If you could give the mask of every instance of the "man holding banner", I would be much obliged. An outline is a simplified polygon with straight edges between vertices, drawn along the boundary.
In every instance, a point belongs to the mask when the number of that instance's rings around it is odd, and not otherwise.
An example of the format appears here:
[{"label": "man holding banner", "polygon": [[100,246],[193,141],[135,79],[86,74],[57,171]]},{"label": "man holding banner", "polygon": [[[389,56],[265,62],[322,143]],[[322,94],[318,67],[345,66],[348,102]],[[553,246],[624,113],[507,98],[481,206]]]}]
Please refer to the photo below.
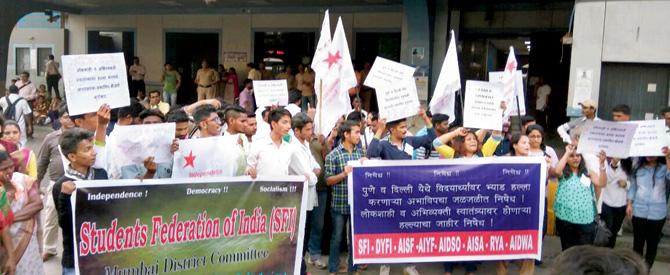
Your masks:
[{"label": "man holding banner", "polygon": [[[386,130],[387,126],[385,119],[381,119],[378,123],[378,129],[367,151],[367,156],[372,159],[395,160],[412,159],[414,148],[423,147],[427,150],[431,150],[432,141],[436,138],[435,132],[432,128],[432,123],[422,108],[418,114],[423,120],[427,129],[427,135],[418,137],[407,137],[407,123],[405,119],[390,122],[388,126],[390,133],[388,140],[382,140],[382,136]],[[411,275],[418,275],[419,273],[416,269],[415,265],[409,265],[405,267],[404,272]],[[388,275],[390,272],[390,265],[381,265],[380,272],[381,275]]]},{"label": "man holding banner", "polygon": [[75,274],[75,257],[73,228],[71,203],[70,198],[72,193],[76,187],[73,181],[80,180],[107,179],[107,174],[105,170],[92,167],[96,161],[96,153],[93,147],[93,134],[86,130],[79,128],[74,128],[64,132],[61,138],[60,144],[61,152],[70,163],[65,171],[65,175],[58,180],[54,185],[53,190],[53,196],[58,214],[58,221],[63,233],[63,247],[62,266],[64,275],[71,275]]}]

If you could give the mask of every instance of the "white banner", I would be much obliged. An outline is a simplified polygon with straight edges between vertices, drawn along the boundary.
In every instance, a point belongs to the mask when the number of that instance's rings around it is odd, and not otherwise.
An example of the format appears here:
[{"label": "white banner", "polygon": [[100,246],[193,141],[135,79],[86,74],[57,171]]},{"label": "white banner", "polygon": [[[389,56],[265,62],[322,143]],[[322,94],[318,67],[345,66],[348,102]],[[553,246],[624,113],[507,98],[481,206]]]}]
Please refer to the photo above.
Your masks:
[{"label": "white banner", "polygon": [[123,53],[113,53],[111,54],[69,55],[62,56],[63,76],[64,86],[68,104],[68,112],[71,116],[85,113],[96,112],[102,104],[107,104],[112,108],[117,108],[130,105],[130,99],[127,78],[126,66]]},{"label": "white banner", "polygon": [[253,83],[254,96],[258,107],[265,107],[275,105],[280,106],[284,106],[288,105],[288,95],[287,80],[261,80],[263,81],[254,80]]},{"label": "white banner", "polygon": [[[172,178],[193,178],[210,177],[233,176],[237,167],[236,162],[239,156],[232,156],[230,147],[227,143],[227,139],[222,136],[183,140],[179,140],[179,149],[174,155],[174,164],[172,174]],[[246,159],[244,163],[246,166]]]},{"label": "white banner", "polygon": [[502,94],[503,84],[490,82],[469,80],[466,83],[466,91],[464,103],[464,127],[470,128],[487,129],[500,131],[502,128],[502,117],[503,113],[500,107],[502,99]]},{"label": "white banner", "polygon": [[637,128],[631,144],[629,157],[648,156],[663,156],[662,148],[669,145],[666,132],[664,120],[650,120],[646,121],[636,121],[626,122],[628,123],[637,125]]},{"label": "white banner", "polygon": [[621,123],[620,122],[602,121],[587,121],[583,127],[583,131],[580,137],[577,152],[581,154],[587,153],[596,154],[603,150],[606,152],[608,157],[621,158],[628,158],[632,141],[637,129],[638,125],[633,123]]},{"label": "white banner", "polygon": [[[520,111],[521,109],[521,115],[526,115],[526,108],[524,88],[523,81],[523,73],[521,70],[517,70],[515,74],[515,91],[518,96]],[[512,115],[517,115],[517,104],[516,99],[512,99],[511,101],[507,102],[507,108],[505,112],[505,116],[508,117]],[[498,72],[489,72],[489,82],[503,83],[504,71]]]}]

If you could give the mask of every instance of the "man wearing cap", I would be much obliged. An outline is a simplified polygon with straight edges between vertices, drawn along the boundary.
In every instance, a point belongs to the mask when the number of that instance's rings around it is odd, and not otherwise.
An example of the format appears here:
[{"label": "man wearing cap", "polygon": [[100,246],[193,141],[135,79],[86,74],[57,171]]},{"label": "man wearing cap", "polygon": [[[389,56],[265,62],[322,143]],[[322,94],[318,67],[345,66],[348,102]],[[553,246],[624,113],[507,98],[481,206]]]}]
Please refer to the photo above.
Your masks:
[{"label": "man wearing cap", "polygon": [[573,121],[567,122],[557,128],[557,131],[559,135],[565,143],[571,143],[570,132],[571,131],[576,128],[580,128],[584,125],[586,121],[598,121],[601,119],[596,116],[597,104],[593,99],[588,99],[578,104],[581,106],[583,116],[579,119]]}]

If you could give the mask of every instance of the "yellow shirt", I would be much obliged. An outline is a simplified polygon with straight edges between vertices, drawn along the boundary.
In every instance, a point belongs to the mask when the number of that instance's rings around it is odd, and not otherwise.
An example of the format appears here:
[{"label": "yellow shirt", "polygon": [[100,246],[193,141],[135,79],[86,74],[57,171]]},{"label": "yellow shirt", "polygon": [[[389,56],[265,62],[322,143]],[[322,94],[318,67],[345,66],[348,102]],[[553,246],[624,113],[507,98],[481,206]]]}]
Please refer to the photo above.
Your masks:
[{"label": "yellow shirt", "polygon": [[[482,156],[487,157],[493,156],[497,147],[500,143],[500,140],[496,140],[491,135],[483,145],[481,149]],[[453,159],[455,155],[455,150],[451,147],[445,144],[438,144],[435,142],[440,140],[436,139],[434,142],[435,148],[438,153],[444,158],[449,159]]]}]

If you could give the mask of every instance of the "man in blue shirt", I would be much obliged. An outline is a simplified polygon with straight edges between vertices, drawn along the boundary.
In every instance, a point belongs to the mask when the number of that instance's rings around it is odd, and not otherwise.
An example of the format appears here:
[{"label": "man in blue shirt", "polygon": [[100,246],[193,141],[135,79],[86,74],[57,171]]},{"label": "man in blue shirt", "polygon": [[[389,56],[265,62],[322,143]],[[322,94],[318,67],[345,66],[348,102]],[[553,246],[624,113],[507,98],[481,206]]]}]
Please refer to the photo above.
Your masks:
[{"label": "man in blue shirt", "polygon": [[[378,128],[376,133],[368,148],[367,153],[368,158],[373,158],[385,160],[407,160],[412,159],[415,148],[423,147],[427,150],[431,150],[432,141],[437,137],[431,121],[424,110],[422,109],[417,113],[423,119],[427,129],[427,134],[423,136],[417,136],[407,137],[407,124],[406,119],[396,120],[387,124],[385,119],[378,120]],[[407,265],[404,270],[404,274],[414,275],[418,275],[415,265]],[[382,265],[380,269],[380,275],[388,275],[390,272],[390,266],[386,265]],[[388,127],[390,133],[388,138],[382,140],[382,137]]]},{"label": "man in blue shirt", "polygon": [[[430,119],[422,108],[418,115],[423,119],[427,129],[427,134],[423,136],[417,136],[407,137],[407,124],[406,119],[402,119],[387,123],[385,119],[379,120],[377,131],[367,150],[368,158],[375,158],[385,160],[403,160],[412,159],[415,148],[423,147],[429,151],[433,140],[437,137]],[[387,128],[390,133],[388,138],[381,140]]]}]

